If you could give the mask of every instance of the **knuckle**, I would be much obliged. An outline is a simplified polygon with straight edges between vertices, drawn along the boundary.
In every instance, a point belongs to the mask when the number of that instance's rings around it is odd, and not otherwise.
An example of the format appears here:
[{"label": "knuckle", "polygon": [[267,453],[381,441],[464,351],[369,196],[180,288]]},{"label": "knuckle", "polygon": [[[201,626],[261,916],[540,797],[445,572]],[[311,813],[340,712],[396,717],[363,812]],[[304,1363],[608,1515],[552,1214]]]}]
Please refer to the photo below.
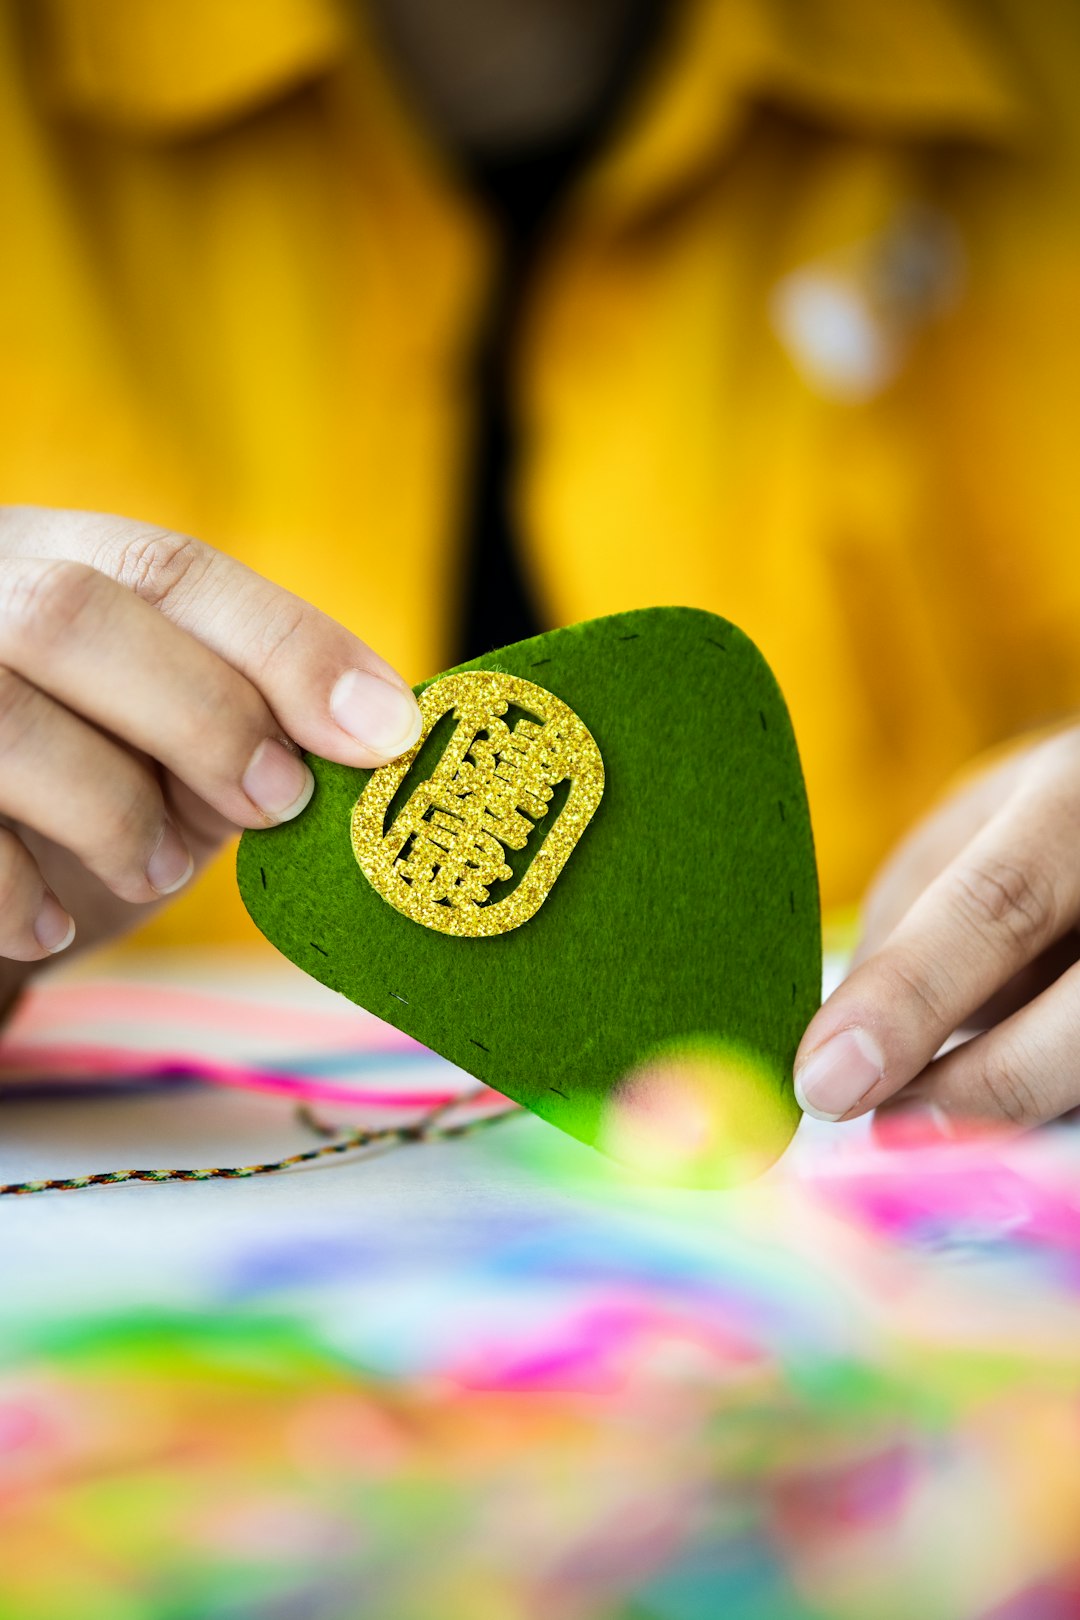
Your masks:
[{"label": "knuckle", "polygon": [[113,576],[119,584],[129,589],[153,607],[164,608],[185,584],[205,571],[211,554],[197,540],[163,529],[145,529],[116,541],[107,541],[94,561]]},{"label": "knuckle", "polygon": [[0,666],[0,759],[6,758],[18,749],[34,725],[34,713],[37,702],[37,694],[33,688],[10,670]]},{"label": "knuckle", "polygon": [[1019,1053],[1007,1049],[987,1056],[984,1061],[981,1077],[982,1086],[992,1104],[995,1113],[1012,1125],[1022,1125],[1043,1119],[1044,1112],[1038,1088],[1033,1082],[1030,1069]]},{"label": "knuckle", "polygon": [[1057,914],[1057,904],[1053,885],[1049,878],[1032,865],[998,859],[986,859],[969,867],[957,877],[956,896],[969,921],[981,936],[996,939],[1003,936],[1020,949],[1034,950],[1054,934]]},{"label": "knuckle", "polygon": [[140,773],[119,788],[110,818],[110,838],[124,868],[137,866],[140,873],[161,829],[163,812],[160,794],[148,778]]},{"label": "knuckle", "polygon": [[244,650],[244,664],[261,678],[268,673],[307,627],[310,621],[311,611],[303,602],[282,591],[279,599],[252,616],[253,632]]},{"label": "knuckle", "polygon": [[85,803],[80,821],[78,841],[72,847],[81,862],[117,893],[138,898],[147,887],[146,865],[162,828],[164,810],[160,793],[152,779],[132,763],[131,772],[118,772],[112,779],[107,797]]},{"label": "knuckle", "polygon": [[948,983],[924,962],[914,960],[897,949],[879,962],[884,976],[885,1005],[913,1004],[921,1017],[937,1030],[951,1030],[956,1021],[951,1005]]},{"label": "knuckle", "polygon": [[104,582],[101,575],[85,563],[64,559],[53,561],[38,561],[20,566],[8,579],[4,593],[3,609],[9,632],[17,639],[31,637],[36,645],[57,643],[70,636],[84,614],[100,602],[100,593]]},{"label": "knuckle", "polygon": [[177,769],[183,764],[201,779],[214,779],[223,784],[235,784],[246,768],[257,741],[272,733],[274,729],[268,710],[255,688],[227,665],[221,664],[191,695],[188,712],[178,723],[171,741]]}]

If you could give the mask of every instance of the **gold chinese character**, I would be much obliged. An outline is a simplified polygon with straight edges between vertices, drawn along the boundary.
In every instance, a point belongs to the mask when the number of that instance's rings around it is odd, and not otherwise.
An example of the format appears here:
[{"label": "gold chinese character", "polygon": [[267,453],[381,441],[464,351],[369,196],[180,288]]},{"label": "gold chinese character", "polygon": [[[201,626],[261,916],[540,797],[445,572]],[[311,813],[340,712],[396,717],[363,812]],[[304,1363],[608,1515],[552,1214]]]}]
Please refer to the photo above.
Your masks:
[{"label": "gold chinese character", "polygon": [[[456,935],[489,936],[518,927],[538,910],[596,809],[604,788],[604,765],[593,737],[572,710],[549,692],[521,678],[488,670],[448,676],[426,688],[419,701],[424,724],[420,739],[410,752],[374,772],[353,811],[351,833],[355,858],[373,887],[398,910],[428,927]],[[429,777],[414,787],[402,809],[386,827],[389,808],[436,722],[452,709],[456,728]],[[506,852],[528,850],[537,850],[519,880],[499,897],[499,886],[514,882]],[[545,824],[555,787],[569,781],[569,793],[551,825]],[[505,719],[511,706],[523,712],[510,722]]]}]

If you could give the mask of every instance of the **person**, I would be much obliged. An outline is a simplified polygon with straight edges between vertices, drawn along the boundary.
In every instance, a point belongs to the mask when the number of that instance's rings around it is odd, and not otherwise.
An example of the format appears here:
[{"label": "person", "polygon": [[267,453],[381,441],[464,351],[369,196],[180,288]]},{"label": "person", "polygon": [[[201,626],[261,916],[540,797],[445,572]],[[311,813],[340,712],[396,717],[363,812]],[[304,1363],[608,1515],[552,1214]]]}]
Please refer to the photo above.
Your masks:
[{"label": "person", "polygon": [[[826,905],[853,901],[905,826],[918,822],[871,892],[862,960],[809,1026],[796,1066],[799,1100],[828,1119],[891,1104],[940,1130],[964,1115],[1033,1123],[1080,1104],[1077,832],[1080,789],[1080,482],[1074,473],[1080,266],[1080,14],[1065,0],[804,0],[457,0],[157,0],[0,0],[0,200],[7,229],[0,269],[0,754],[0,974],[6,1000],[59,952],[112,938],[185,889],[146,938],[226,938],[236,922],[226,863],[211,860],[232,830],[299,815],[311,790],[303,748],[351,765],[375,765],[411,745],[419,724],[407,681],[535,628],[664,601],[704,606],[735,620],[762,647],[788,696],[806,767]],[[936,1060],[945,1039],[979,1016],[986,1032]]]}]

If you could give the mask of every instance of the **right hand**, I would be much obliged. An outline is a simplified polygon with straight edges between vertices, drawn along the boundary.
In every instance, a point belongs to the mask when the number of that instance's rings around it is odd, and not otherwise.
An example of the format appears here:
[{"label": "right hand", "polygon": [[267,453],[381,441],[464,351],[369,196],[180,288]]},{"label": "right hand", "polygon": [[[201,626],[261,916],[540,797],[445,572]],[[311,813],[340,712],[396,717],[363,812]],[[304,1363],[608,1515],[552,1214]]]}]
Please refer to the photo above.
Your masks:
[{"label": "right hand", "polygon": [[269,827],[297,816],[310,799],[314,780],[296,745],[348,766],[376,767],[410,747],[420,733],[420,714],[408,685],[363,642],[317,610],[207,545],[145,524],[108,516],[31,508],[0,508],[0,994],[10,998],[23,978],[78,937],[81,946],[100,942],[141,920],[146,907],[181,888],[235,829]]}]

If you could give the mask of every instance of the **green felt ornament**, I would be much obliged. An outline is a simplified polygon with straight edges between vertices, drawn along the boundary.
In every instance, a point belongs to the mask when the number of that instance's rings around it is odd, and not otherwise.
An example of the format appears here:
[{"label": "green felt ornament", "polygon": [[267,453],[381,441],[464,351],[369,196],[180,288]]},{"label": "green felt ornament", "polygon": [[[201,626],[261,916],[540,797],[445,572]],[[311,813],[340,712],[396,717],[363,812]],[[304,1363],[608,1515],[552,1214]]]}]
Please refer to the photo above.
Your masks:
[{"label": "green felt ornament", "polygon": [[238,856],[238,886],[251,916],[271,941],[304,970],[572,1135],[664,1178],[715,1186],[753,1174],[782,1153],[799,1119],[790,1070],[799,1037],[820,1001],[821,943],[815,859],[798,755],[783,698],[761,654],[736,627],[699,609],[660,608],[617,615],[549,633],[487,655],[416,689],[427,720],[420,744],[400,761],[371,773],[308,757],[317,782],[312,803],[294,823],[243,835]]}]

